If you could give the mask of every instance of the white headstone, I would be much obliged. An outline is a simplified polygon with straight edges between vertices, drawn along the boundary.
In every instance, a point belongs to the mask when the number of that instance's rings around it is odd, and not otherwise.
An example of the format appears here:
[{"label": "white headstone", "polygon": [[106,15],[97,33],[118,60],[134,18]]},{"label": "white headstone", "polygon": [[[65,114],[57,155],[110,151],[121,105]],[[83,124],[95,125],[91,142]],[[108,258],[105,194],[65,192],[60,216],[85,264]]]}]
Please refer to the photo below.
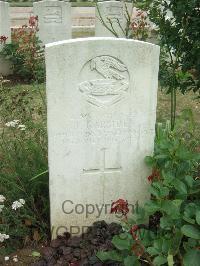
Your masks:
[{"label": "white headstone", "polygon": [[45,1],[35,2],[33,4],[34,16],[38,16],[38,20],[39,32],[38,34],[41,41],[45,44],[58,41],[66,40],[71,38],[71,3],[62,1],[52,0],[43,0]]},{"label": "white headstone", "polygon": [[[102,1],[97,3],[96,8],[95,30],[95,36],[98,37],[126,37],[124,32],[125,32],[127,25],[127,15],[131,16],[132,14],[133,5],[130,3],[126,3],[122,1]],[[110,29],[117,34],[117,36],[109,30]]]},{"label": "white headstone", "polygon": [[53,237],[65,230],[72,231],[77,225],[76,233],[81,233],[83,226],[88,226],[97,220],[112,221],[115,217],[110,214],[110,207],[112,202],[120,198],[126,199],[132,204],[141,203],[148,198],[147,187],[147,178],[149,171],[145,165],[144,158],[153,152],[155,131],[158,69],[159,63],[159,46],[143,42],[125,39],[109,38],[89,38],[64,41],[46,45],[47,98],[48,102],[48,128],[49,150],[50,190],[51,214],[51,224],[53,228]]},{"label": "white headstone", "polygon": [[[2,1],[0,1],[0,36],[3,36],[7,37],[6,43],[10,43],[11,39],[11,33],[9,8],[9,3]],[[10,63],[6,60],[4,58],[0,57],[0,75],[7,75],[11,73],[11,69]],[[0,42],[0,50],[2,49],[2,45]]]},{"label": "white headstone", "polygon": [[0,2],[0,36],[4,35],[4,36],[8,37],[7,42],[10,42],[11,40],[11,29],[9,9],[9,3],[1,1]]}]

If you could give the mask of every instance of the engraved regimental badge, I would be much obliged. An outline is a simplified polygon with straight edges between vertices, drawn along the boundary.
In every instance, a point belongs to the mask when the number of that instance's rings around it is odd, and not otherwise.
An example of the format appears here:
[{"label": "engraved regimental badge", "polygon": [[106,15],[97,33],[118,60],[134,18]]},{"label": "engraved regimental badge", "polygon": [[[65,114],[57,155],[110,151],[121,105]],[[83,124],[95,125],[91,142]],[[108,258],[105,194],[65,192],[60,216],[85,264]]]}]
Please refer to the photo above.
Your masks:
[{"label": "engraved regimental badge", "polygon": [[90,79],[79,83],[79,89],[86,99],[88,103],[101,107],[108,106],[116,103],[120,101],[127,94],[129,87],[129,74],[126,66],[119,60],[113,57],[104,55],[93,58],[85,64],[80,74],[83,81],[87,77]]},{"label": "engraved regimental badge", "polygon": [[57,6],[46,6],[44,10],[44,14],[43,19],[44,19],[44,23],[62,23],[62,11],[61,7]]}]

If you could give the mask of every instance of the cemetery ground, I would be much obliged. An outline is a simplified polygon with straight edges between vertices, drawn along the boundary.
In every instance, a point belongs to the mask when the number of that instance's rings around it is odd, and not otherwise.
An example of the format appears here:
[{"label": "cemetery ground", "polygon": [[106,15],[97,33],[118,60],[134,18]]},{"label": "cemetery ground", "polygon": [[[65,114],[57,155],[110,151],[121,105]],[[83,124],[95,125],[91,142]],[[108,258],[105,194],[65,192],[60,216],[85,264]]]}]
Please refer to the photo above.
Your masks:
[{"label": "cemetery ground", "polygon": [[[36,85],[22,84],[15,84],[10,80],[0,85],[0,109],[1,119],[0,123],[1,135],[0,151],[1,163],[0,172],[1,178],[5,178],[11,182],[10,186],[16,186],[16,197],[22,191],[26,198],[31,200],[28,204],[33,204],[33,210],[29,211],[30,218],[27,218],[23,221],[24,225],[21,232],[13,228],[11,234],[16,234],[16,238],[10,247],[6,251],[2,249],[0,256],[0,264],[7,265],[30,265],[38,260],[43,251],[43,246],[48,245],[50,237],[49,230],[48,177],[46,173],[47,167],[47,146],[46,123],[46,105],[45,84]],[[193,110],[193,118],[195,127],[194,139],[198,140],[200,133],[200,104],[193,93],[189,93],[185,95],[178,94],[177,101],[178,110],[176,110],[180,119],[183,110]],[[158,90],[157,122],[165,122],[170,116],[170,97],[164,91]],[[4,125],[11,121],[16,121],[16,127],[11,128]],[[38,202],[34,202],[31,195],[32,193],[38,197]],[[200,144],[195,141],[196,150],[200,150]],[[180,120],[179,126],[185,128],[183,120]],[[12,187],[11,194],[7,193],[8,201],[14,191]],[[5,261],[5,255],[9,255],[9,261]],[[50,252],[48,256],[51,256],[51,250],[46,249],[46,253]],[[41,210],[39,206],[46,206],[46,209]],[[15,224],[22,223],[16,218]],[[18,241],[23,234],[23,242]],[[14,177],[18,179],[17,182],[12,182]],[[188,111],[189,116],[191,121],[190,111]],[[19,180],[22,176],[25,180]],[[34,218],[34,212],[38,213]],[[40,177],[36,175],[43,173]],[[42,219],[38,222],[38,217]],[[43,265],[41,261],[38,265]],[[13,219],[12,216],[7,219]]]},{"label": "cemetery ground", "polygon": [[[110,33],[104,23],[95,23],[95,35],[103,37],[52,43],[61,40],[71,39],[71,23],[68,16],[58,7],[64,3],[54,1],[46,10],[45,17],[39,4],[35,4],[34,13],[38,16],[31,16],[28,22],[30,27],[25,26],[12,30],[12,40],[10,44],[10,28],[8,20],[7,29],[1,36],[2,51],[0,55],[9,59],[13,69],[12,76],[0,76],[0,265],[60,266],[146,266],[199,266],[200,256],[200,140],[199,63],[197,57],[199,50],[197,39],[198,27],[196,19],[182,23],[173,23],[175,16],[177,22],[182,21],[182,14],[188,13],[188,18],[198,16],[199,6],[181,4],[181,11],[172,0],[169,6],[173,11],[173,19],[169,19],[164,10],[152,1],[152,5],[147,5],[145,10],[150,10],[151,21],[158,26],[159,34],[154,36],[156,42],[159,35],[161,48],[159,78],[159,89],[157,96],[159,55],[159,47],[143,42],[138,42],[134,40],[147,40],[149,36],[147,14],[140,10],[133,21],[121,14],[121,23],[116,24],[120,32],[112,32],[117,38],[122,34],[133,40],[121,40],[104,38]],[[73,38],[94,34],[90,31],[78,33],[73,30]],[[4,21],[9,13],[8,5],[5,5],[6,10],[0,18]],[[68,213],[68,204],[65,210],[65,202],[72,202],[72,211]],[[155,18],[155,8],[164,20]],[[115,9],[111,8],[104,14],[109,17]],[[44,62],[44,51],[41,43],[48,43],[45,49],[45,69]],[[190,34],[193,28],[197,29],[194,36]],[[55,33],[45,35],[51,28]],[[156,95],[158,99],[156,122]],[[114,223],[116,216],[119,223]]]}]

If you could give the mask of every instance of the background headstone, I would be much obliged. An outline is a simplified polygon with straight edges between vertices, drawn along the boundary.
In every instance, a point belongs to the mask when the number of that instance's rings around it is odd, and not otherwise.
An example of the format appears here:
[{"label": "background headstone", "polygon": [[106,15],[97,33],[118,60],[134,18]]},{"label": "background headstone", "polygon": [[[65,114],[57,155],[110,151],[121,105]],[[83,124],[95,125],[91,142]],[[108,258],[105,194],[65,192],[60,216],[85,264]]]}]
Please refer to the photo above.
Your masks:
[{"label": "background headstone", "polygon": [[[51,219],[53,237],[65,230],[81,233],[83,226],[88,226],[97,220],[113,221],[115,217],[110,214],[111,202],[120,198],[127,199],[131,204],[142,203],[148,198],[147,185],[147,177],[150,173],[144,162],[145,156],[153,153],[155,131],[158,71],[159,61],[159,47],[152,44],[132,40],[112,38],[87,38],[60,42],[46,45],[47,94],[48,108],[48,124],[50,187]],[[87,214],[88,210],[92,214]]]},{"label": "background headstone", "polygon": [[95,30],[95,36],[98,37],[116,37],[112,32],[107,29],[105,25],[103,25],[102,20],[104,21],[106,25],[117,33],[118,37],[125,37],[125,35],[123,32],[126,28],[127,21],[126,16],[127,18],[127,11],[131,17],[132,13],[133,5],[130,3],[126,3],[122,1],[102,1],[97,3],[96,9]]},{"label": "background headstone", "polygon": [[[2,1],[0,1],[0,36],[4,36],[7,37],[6,43],[10,43],[11,39],[11,33],[10,20],[9,7],[9,3]],[[11,73],[11,66],[9,62],[0,56],[0,75],[7,75]],[[2,46],[0,42],[0,51],[2,48]]]},{"label": "background headstone", "polygon": [[65,40],[71,38],[71,3],[62,1],[52,0],[43,0],[45,1],[35,2],[33,4],[34,15],[39,17],[38,18],[38,22],[39,30],[38,35],[43,44],[51,43],[52,42]]}]

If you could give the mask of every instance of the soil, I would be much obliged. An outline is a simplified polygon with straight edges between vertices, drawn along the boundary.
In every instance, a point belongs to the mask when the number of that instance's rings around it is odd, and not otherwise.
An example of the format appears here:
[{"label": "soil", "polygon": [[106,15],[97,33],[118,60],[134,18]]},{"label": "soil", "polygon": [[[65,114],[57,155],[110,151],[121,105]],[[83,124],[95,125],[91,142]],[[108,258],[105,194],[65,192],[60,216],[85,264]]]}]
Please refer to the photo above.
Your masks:
[{"label": "soil", "polygon": [[111,242],[113,236],[120,233],[122,229],[120,225],[115,223],[107,224],[103,221],[95,222],[83,235],[71,237],[69,233],[65,233],[64,237],[59,235],[57,239],[51,241],[50,246],[44,247],[41,251],[42,257],[36,262],[30,265],[33,266],[88,266],[92,265],[97,266],[109,265],[112,266],[120,264],[111,262],[103,263],[95,256],[95,253],[100,250],[106,251],[114,249],[114,247]]},{"label": "soil", "polygon": [[[121,225],[114,223],[108,224],[104,221],[100,221],[94,223],[86,232],[80,236],[75,236],[71,237],[69,233],[65,233],[64,236],[60,236],[56,239],[51,241],[47,246],[42,246],[37,248],[33,250],[28,248],[19,250],[9,256],[9,261],[5,261],[4,256],[0,257],[0,265],[7,266],[74,266],[91,266],[89,265],[98,266],[108,265],[111,266],[119,266],[120,264],[116,262],[112,262],[102,263],[95,255],[97,251],[108,251],[114,249],[114,247],[111,242],[113,236],[119,234],[122,230]],[[37,251],[42,256],[38,257],[33,257],[33,251]],[[17,255],[17,263],[12,259]]]},{"label": "soil", "polygon": [[[39,260],[37,259],[39,258],[32,256],[32,252],[36,250],[31,248],[23,248],[25,249],[18,250],[15,252],[9,255],[9,260],[7,261],[5,261],[4,256],[0,256],[0,265],[3,266],[29,266],[35,262]],[[17,260],[16,262],[12,259],[17,258]],[[37,251],[40,252],[40,248],[38,248]]]}]

